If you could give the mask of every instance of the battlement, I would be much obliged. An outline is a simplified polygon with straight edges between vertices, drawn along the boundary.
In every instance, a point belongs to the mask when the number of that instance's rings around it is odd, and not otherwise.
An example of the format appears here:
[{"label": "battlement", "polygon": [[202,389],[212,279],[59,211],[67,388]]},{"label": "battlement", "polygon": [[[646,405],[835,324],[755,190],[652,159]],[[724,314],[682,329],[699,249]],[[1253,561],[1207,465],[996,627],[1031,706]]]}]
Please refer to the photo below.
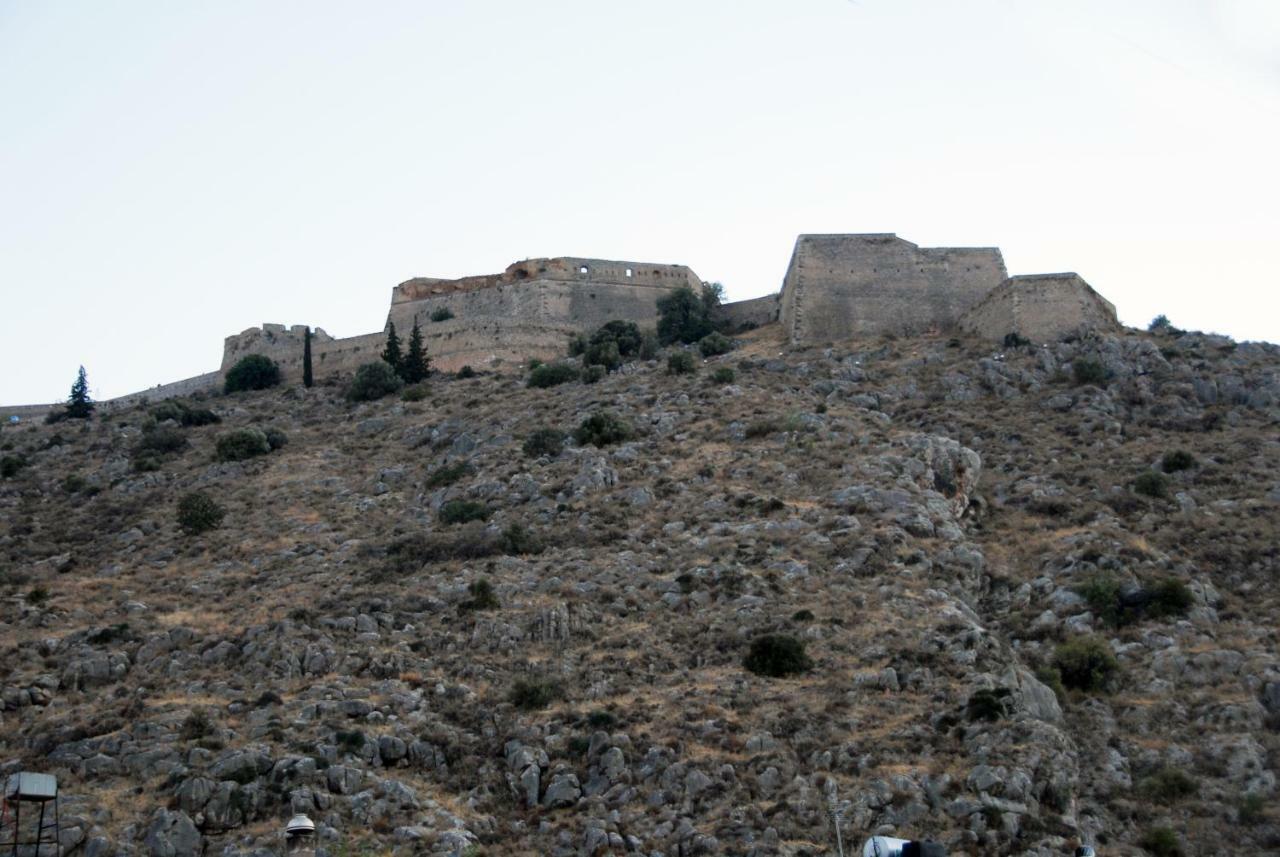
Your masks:
[{"label": "battlement", "polygon": [[576,257],[531,258],[511,264],[502,273],[451,279],[424,277],[413,278],[397,285],[393,291],[392,304],[408,303],[446,295],[497,288],[503,285],[547,281],[588,285],[610,284],[629,287],[644,286],[659,288],[674,288],[684,285],[697,289],[702,283],[691,269],[683,265],[632,262]]}]

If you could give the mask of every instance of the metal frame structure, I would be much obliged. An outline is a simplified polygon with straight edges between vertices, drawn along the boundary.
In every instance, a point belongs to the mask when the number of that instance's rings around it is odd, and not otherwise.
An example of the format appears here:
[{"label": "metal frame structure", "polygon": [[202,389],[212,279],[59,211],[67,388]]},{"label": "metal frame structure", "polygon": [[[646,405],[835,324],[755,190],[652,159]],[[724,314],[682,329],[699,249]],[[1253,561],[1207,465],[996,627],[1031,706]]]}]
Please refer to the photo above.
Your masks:
[{"label": "metal frame structure", "polygon": [[[0,854],[6,848],[10,850],[11,857],[19,857],[20,849],[34,846],[34,857],[44,857],[50,848],[54,857],[61,857],[59,801],[56,779],[53,775],[22,772],[9,777],[6,783],[0,813]],[[21,806],[25,803],[38,803],[40,808],[37,823],[28,835],[34,838],[23,838]],[[49,802],[53,804],[53,821],[45,821]]]}]

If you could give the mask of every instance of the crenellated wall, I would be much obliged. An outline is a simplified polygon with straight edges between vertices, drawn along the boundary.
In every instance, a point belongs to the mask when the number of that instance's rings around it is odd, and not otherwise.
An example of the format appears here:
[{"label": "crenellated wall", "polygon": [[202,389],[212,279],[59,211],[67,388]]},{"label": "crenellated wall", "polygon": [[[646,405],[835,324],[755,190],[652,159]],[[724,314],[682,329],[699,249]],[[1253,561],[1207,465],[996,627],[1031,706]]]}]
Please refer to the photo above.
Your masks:
[{"label": "crenellated wall", "polygon": [[781,294],[780,319],[787,337],[794,344],[818,344],[854,337],[889,333],[905,335],[952,328],[962,313],[978,303],[1008,275],[999,248],[922,248],[891,233],[851,235],[801,235],[797,240]]}]

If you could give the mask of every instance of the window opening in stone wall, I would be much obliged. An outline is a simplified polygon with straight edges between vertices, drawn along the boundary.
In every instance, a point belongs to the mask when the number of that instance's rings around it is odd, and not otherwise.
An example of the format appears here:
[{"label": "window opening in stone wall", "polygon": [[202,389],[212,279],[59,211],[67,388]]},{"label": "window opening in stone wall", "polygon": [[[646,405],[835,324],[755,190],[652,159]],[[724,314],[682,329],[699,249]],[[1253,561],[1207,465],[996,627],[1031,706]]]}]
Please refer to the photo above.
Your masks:
[{"label": "window opening in stone wall", "polygon": [[633,277],[633,269],[629,268],[625,268],[625,277],[629,278]]},{"label": "window opening in stone wall", "polygon": [[584,265],[579,267],[579,275],[587,275],[589,272],[588,266]]}]

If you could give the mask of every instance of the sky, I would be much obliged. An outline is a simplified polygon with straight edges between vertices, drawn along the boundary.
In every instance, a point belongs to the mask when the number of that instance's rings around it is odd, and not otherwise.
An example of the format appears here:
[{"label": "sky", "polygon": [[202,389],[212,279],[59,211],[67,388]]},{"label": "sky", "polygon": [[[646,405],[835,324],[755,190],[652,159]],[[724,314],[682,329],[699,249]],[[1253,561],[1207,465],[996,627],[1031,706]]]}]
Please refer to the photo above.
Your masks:
[{"label": "sky", "polygon": [[1011,274],[1075,270],[1117,306],[1122,322],[1141,327],[1161,313],[1181,327],[1280,342],[1280,2],[1265,0],[676,0],[465,0],[119,2],[0,0],[0,403],[63,400],[82,363],[99,399],[217,369],[224,337],[262,323],[311,324],[339,337],[381,330],[393,286],[413,276],[451,277],[499,271],[522,258],[562,255],[687,264],[738,300],[777,291],[799,233],[892,232],[923,246],[1000,246]]}]

